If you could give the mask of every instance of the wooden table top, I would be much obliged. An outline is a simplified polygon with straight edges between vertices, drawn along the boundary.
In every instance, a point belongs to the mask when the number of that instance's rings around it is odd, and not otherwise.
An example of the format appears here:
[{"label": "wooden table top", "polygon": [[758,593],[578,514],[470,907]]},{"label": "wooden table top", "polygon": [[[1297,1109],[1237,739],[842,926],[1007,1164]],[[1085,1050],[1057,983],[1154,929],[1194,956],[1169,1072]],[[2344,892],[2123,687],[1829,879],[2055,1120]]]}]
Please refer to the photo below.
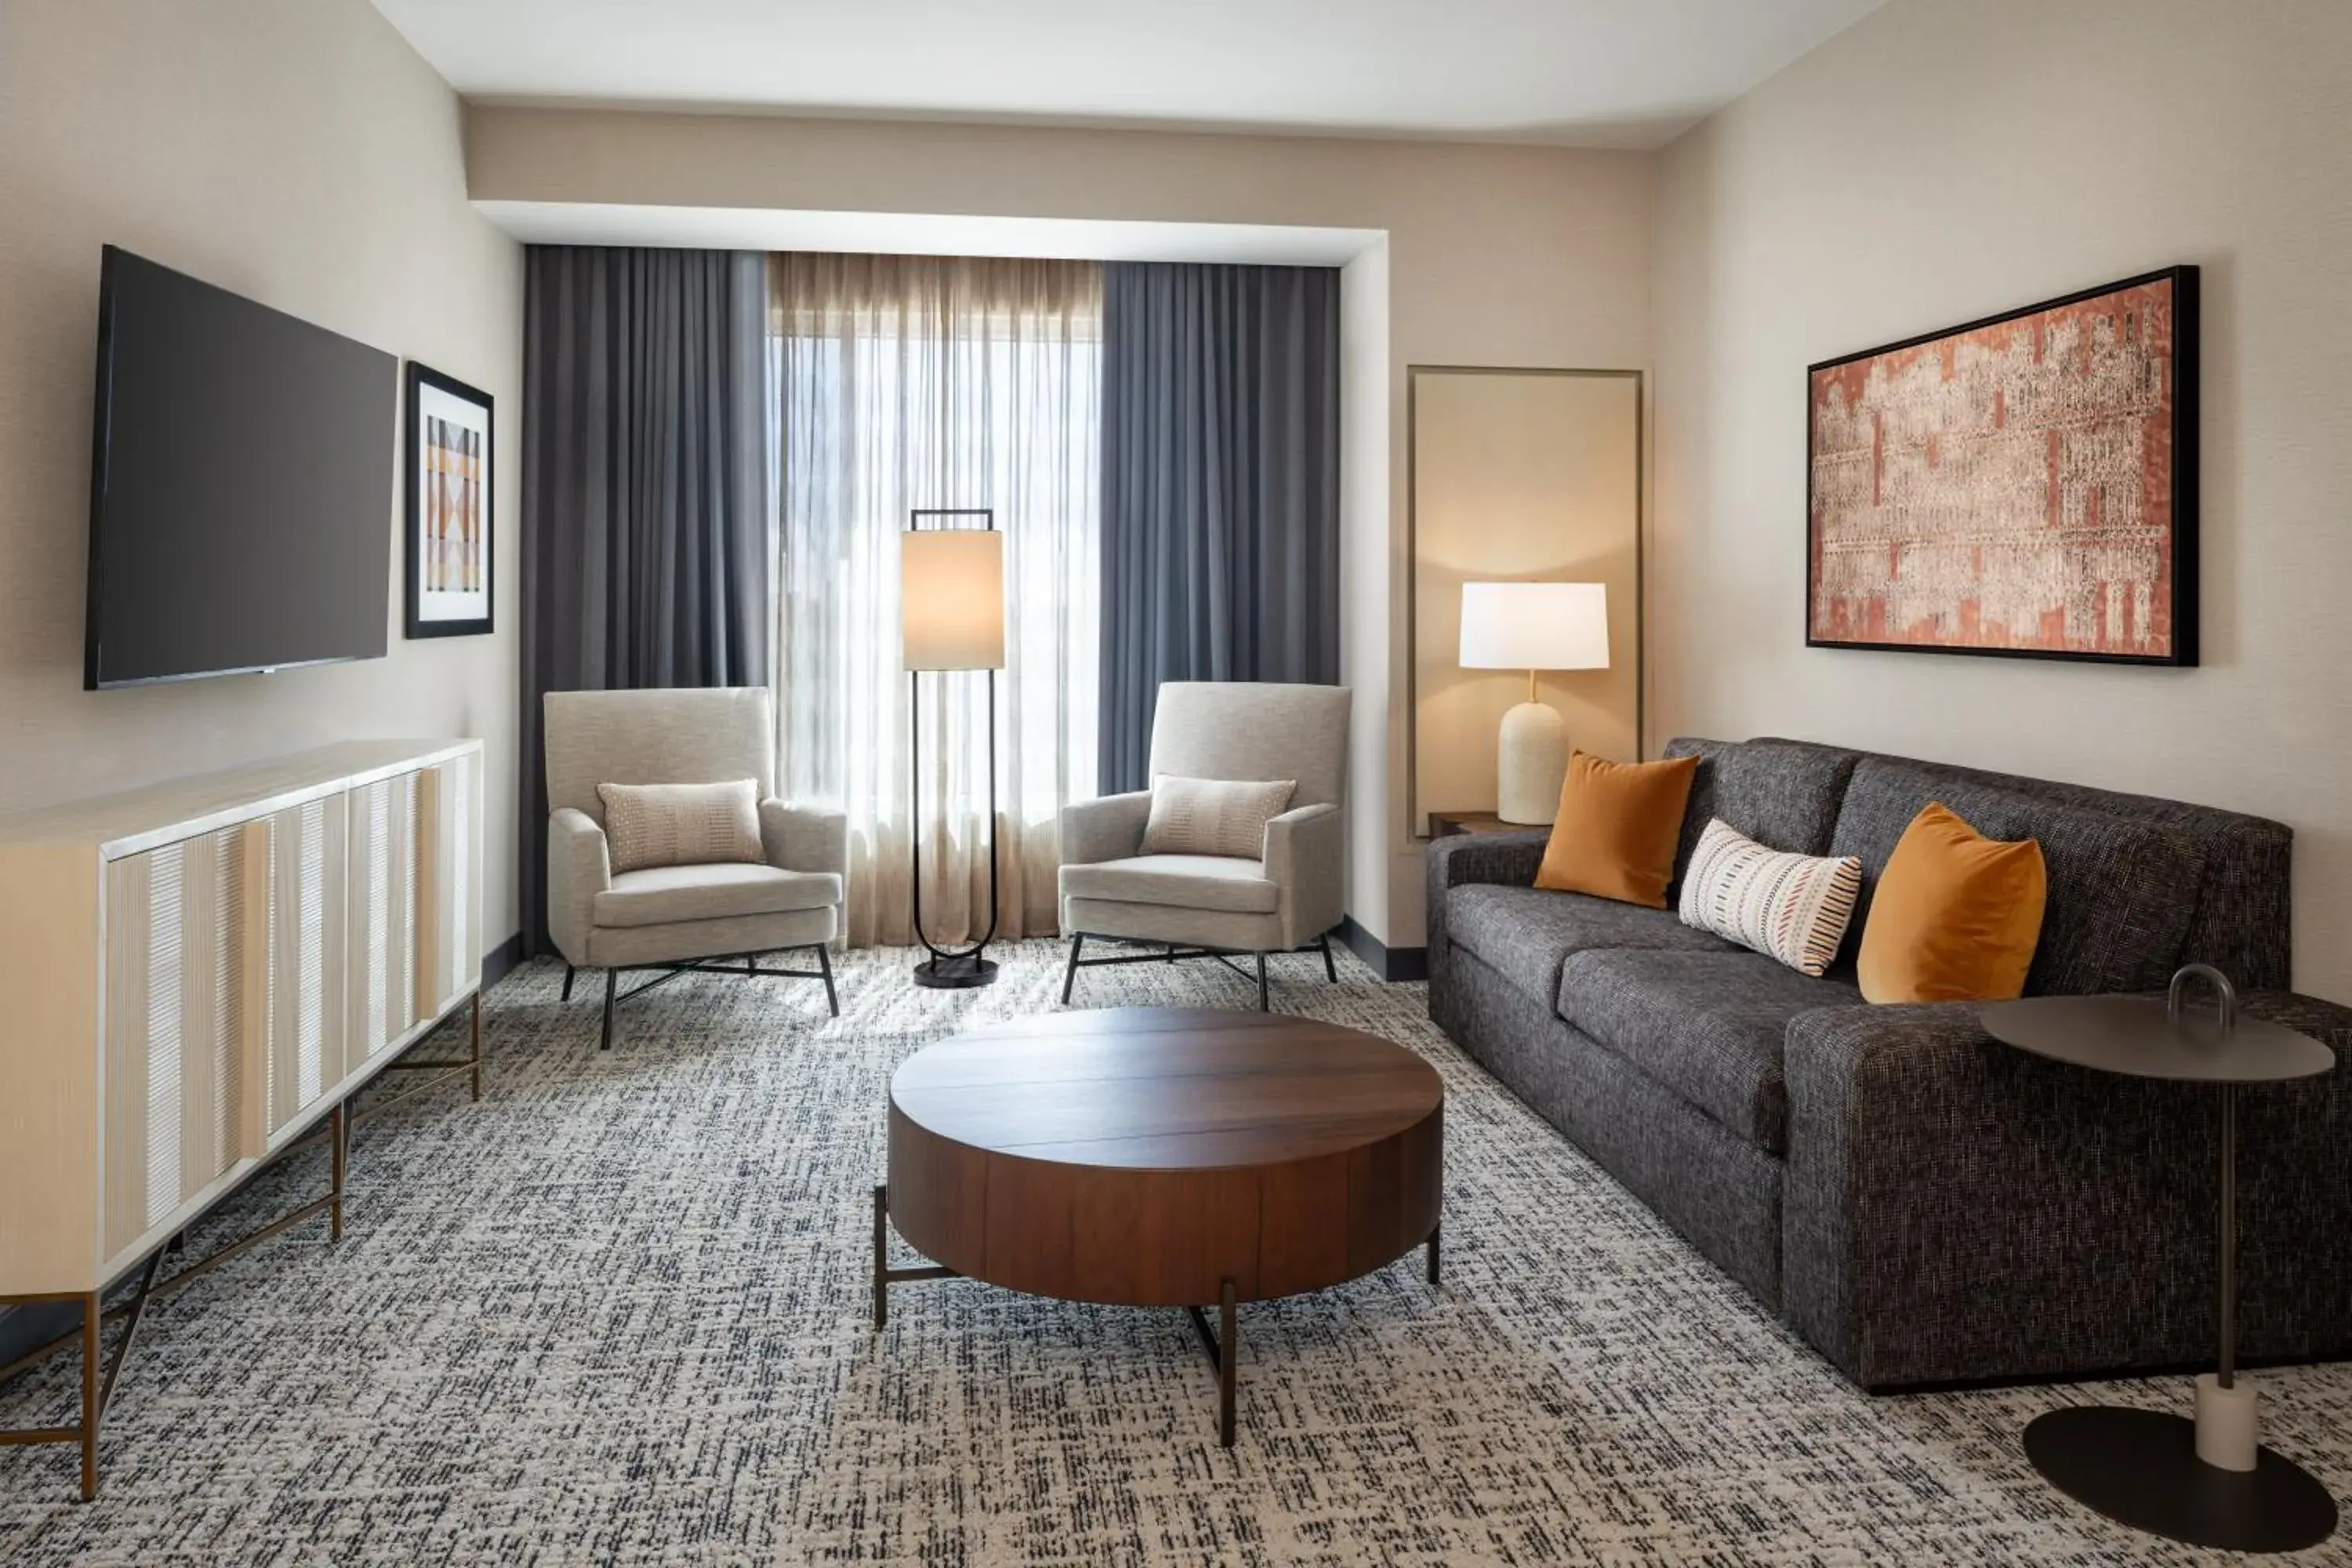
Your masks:
[{"label": "wooden table top", "polygon": [[1423,1121],[1443,1104],[1443,1080],[1423,1058],[1398,1045],[1345,1026],[1288,1016],[1200,1009],[1122,1008],[1047,1015],[992,1025],[920,1051],[899,1068],[890,1087],[894,1108],[929,1133],[971,1148],[1061,1163],[1149,1170],[1221,1169],[1296,1161],[1378,1143]]},{"label": "wooden table top", "polygon": [[916,1053],[894,1075],[890,1093],[887,1215],[914,1249],[964,1276],[1040,1295],[1131,1306],[1215,1303],[1228,1288],[1244,1302],[1326,1288],[1387,1264],[1434,1235],[1442,1202],[1444,1090],[1437,1072],[1410,1050],[1356,1030],[1306,1018],[1251,1012],[1130,1008],[1059,1013],[992,1025]]}]

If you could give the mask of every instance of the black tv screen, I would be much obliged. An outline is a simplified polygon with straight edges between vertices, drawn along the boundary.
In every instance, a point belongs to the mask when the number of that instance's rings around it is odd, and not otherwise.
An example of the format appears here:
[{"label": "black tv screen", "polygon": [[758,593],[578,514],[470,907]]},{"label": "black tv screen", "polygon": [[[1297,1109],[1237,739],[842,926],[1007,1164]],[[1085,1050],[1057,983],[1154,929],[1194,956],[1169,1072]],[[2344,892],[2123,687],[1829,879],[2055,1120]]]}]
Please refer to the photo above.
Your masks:
[{"label": "black tv screen", "polygon": [[85,678],[90,689],[385,655],[396,427],[396,361],[389,354],[109,246],[102,258]]}]

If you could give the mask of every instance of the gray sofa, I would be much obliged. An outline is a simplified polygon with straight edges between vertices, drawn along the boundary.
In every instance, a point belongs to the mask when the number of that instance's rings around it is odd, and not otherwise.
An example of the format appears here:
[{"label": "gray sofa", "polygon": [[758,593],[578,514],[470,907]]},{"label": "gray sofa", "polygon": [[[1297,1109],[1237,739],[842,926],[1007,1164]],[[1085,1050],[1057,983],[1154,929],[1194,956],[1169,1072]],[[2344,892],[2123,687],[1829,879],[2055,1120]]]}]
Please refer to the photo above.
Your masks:
[{"label": "gray sofa", "polygon": [[1711,816],[1785,850],[1860,857],[1865,886],[1838,966],[1818,980],[1679,923],[1676,915],[1532,888],[1545,833],[1444,837],[1427,851],[1431,1016],[1454,1039],[1856,1383],[1875,1389],[2189,1365],[2210,1360],[2215,1342],[2217,1105],[2212,1090],[2092,1073],[2025,1056],[1986,1037],[1972,1005],[1871,1006],[1853,986],[1853,958],[1878,874],[1912,815],[1939,799],[1990,836],[2042,841],[2050,896],[2027,994],[2159,993],[2178,964],[2201,959],[2232,977],[2246,1012],[2314,1033],[2340,1053],[2332,1076],[2247,1090],[2242,1101],[2239,1344],[2248,1360],[2311,1360],[2352,1353],[2352,1011],[2289,992],[2289,829],[2216,809],[1786,741],[1676,740],[1667,753],[1699,756],[1676,875]]}]

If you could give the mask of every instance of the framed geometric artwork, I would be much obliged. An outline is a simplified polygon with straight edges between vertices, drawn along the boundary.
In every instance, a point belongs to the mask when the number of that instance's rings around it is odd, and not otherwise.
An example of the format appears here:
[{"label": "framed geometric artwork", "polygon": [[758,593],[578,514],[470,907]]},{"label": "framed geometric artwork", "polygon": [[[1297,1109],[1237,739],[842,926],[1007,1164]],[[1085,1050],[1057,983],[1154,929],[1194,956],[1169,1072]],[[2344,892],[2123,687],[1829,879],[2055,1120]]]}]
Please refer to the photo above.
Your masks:
[{"label": "framed geometric artwork", "polygon": [[488,634],[493,630],[492,564],[494,538],[492,445],[493,398],[488,395],[412,361],[406,374],[405,630],[410,638]]},{"label": "framed geometric artwork", "polygon": [[2197,664],[2198,268],[2182,265],[1808,367],[1807,646],[2183,666]]}]

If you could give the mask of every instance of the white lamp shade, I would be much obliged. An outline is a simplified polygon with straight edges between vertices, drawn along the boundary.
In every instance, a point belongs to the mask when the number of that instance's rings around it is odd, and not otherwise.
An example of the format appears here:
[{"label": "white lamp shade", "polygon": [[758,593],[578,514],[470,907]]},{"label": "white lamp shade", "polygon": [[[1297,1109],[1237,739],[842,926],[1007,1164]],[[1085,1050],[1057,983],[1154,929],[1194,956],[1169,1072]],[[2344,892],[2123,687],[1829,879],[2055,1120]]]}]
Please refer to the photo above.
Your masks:
[{"label": "white lamp shade", "polygon": [[1459,664],[1465,668],[1545,669],[1598,669],[1610,668],[1605,584],[1597,583],[1516,582],[1464,584]]},{"label": "white lamp shade", "polygon": [[902,665],[908,670],[992,669],[1005,668],[1005,650],[1003,533],[982,530],[908,531],[902,533],[901,587]]}]

